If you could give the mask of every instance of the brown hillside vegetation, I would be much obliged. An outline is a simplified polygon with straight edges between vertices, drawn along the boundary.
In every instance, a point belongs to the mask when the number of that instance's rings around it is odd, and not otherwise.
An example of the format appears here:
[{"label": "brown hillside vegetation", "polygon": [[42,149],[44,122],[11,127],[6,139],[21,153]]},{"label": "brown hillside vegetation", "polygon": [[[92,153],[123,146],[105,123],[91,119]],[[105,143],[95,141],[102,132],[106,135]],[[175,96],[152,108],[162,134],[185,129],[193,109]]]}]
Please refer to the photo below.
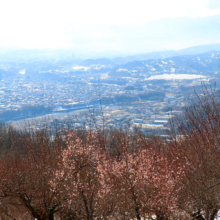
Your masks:
[{"label": "brown hillside vegetation", "polygon": [[49,130],[35,131],[17,131],[10,127],[2,125],[0,131],[0,219],[28,219],[49,220],[62,219],[66,220],[123,219],[140,219],[144,218],[162,220],[180,219],[214,220],[220,208],[220,134],[219,102],[212,91],[204,90],[204,94],[197,97],[196,101],[186,109],[184,113],[173,120],[169,132],[170,138],[169,142],[158,136],[147,137],[139,130],[132,131],[126,128],[109,131],[102,129],[72,129],[67,131],[60,129],[52,136]]}]

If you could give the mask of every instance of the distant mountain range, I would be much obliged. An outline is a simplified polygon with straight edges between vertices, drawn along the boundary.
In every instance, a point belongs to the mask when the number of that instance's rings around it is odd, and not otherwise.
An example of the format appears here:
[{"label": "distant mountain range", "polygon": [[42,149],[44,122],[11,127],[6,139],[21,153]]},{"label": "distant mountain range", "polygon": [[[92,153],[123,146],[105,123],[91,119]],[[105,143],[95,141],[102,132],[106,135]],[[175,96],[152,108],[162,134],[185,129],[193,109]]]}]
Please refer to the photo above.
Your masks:
[{"label": "distant mountain range", "polygon": [[132,61],[125,64],[119,66],[119,68],[124,69],[135,70],[151,72],[162,72],[160,71],[167,72],[178,72],[183,71],[190,72],[206,72],[219,71],[219,65],[220,61],[218,57],[220,53],[220,49],[219,51],[211,51],[199,54],[175,56],[161,59],[151,59],[136,61]]},{"label": "distant mountain range", "polygon": [[151,75],[161,73],[187,73],[211,75],[216,74],[220,69],[219,67],[220,61],[218,57],[220,53],[220,44],[211,44],[209,45],[204,45],[186,48],[179,50],[162,51],[140,54],[124,57],[119,57],[111,59],[106,58],[79,60],[75,58],[73,51],[57,50],[25,50],[10,52],[0,56],[0,78],[4,77],[17,75],[21,70],[25,70],[25,76],[55,79],[61,78],[65,75],[58,73],[63,71],[63,69],[70,70],[71,74],[84,74],[88,69],[91,74],[108,73],[108,76],[115,78],[135,76],[139,77],[143,74]]},{"label": "distant mountain range", "polygon": [[181,56],[188,55],[197,55],[209,52],[211,53],[215,51],[220,51],[220,43],[218,44],[212,44],[197,46],[186,48],[179,50],[174,50],[162,51],[146,53],[134,55],[130,55],[125,57],[118,57],[111,59],[106,58],[90,59],[85,60],[79,63],[83,66],[98,65],[116,65],[125,64],[129,62],[136,61],[140,61],[156,59],[165,59],[171,57]]},{"label": "distant mountain range", "polygon": [[114,62],[109,59],[105,58],[102,58],[98,59],[89,59],[85,60],[79,64],[85,66],[96,65],[109,65],[114,64],[112,63]]},{"label": "distant mountain range", "polygon": [[211,44],[209,45],[205,45],[197,46],[186,48],[179,50],[174,50],[162,51],[147,53],[140,54],[124,57],[118,57],[113,59],[112,61],[113,63],[124,64],[128,62],[135,61],[145,60],[154,59],[163,59],[176,56],[189,55],[193,55],[200,54],[211,51],[220,51],[220,44]]}]

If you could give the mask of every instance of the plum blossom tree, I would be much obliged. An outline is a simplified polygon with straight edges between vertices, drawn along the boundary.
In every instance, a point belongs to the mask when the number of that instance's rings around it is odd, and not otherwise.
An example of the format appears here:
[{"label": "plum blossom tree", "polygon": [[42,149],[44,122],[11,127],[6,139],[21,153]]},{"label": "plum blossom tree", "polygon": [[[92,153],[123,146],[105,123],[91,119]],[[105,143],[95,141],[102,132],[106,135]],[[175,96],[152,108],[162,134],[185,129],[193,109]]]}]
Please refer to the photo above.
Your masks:
[{"label": "plum blossom tree", "polygon": [[182,186],[178,184],[183,177],[185,171],[183,166],[176,162],[176,159],[171,160],[167,158],[165,151],[160,151],[155,147],[155,143],[164,143],[158,139],[153,143],[149,141],[143,136],[132,137],[129,133],[119,133],[118,140],[118,154],[112,154],[111,150],[102,147],[107,145],[100,143],[99,133],[89,131],[82,137],[75,132],[71,132],[68,137],[68,147],[62,152],[61,161],[59,168],[56,172],[56,177],[52,184],[54,189],[59,188],[60,193],[64,195],[63,200],[64,206],[69,209],[72,214],[75,218],[85,219],[106,218],[112,217],[127,219],[134,218],[139,219],[143,216],[148,215],[148,217],[154,214],[161,220],[165,220],[178,209],[176,205],[178,192]]},{"label": "plum blossom tree", "polygon": [[143,147],[143,140],[137,140],[135,149],[131,146],[127,137],[121,142],[122,152],[120,158],[112,158],[105,163],[107,163],[102,171],[105,183],[107,185],[111,188],[112,193],[117,199],[117,203],[115,207],[115,213],[120,213],[120,216],[126,219],[134,218],[139,219],[144,216],[148,215],[148,217],[154,214],[159,219],[163,220],[168,219],[169,215],[177,210],[176,204],[178,191],[182,188],[178,183],[183,178],[185,170],[180,166],[174,166],[174,161],[170,164],[165,155],[155,150],[155,146],[151,143],[147,143],[147,141]]},{"label": "plum blossom tree", "polygon": [[[29,219],[35,218],[39,220],[53,220],[55,214],[59,209],[60,203],[58,199],[56,191],[51,191],[49,181],[53,179],[54,173],[53,171],[57,166],[58,161],[53,159],[58,157],[61,149],[56,144],[49,141],[47,136],[41,132],[37,132],[33,138],[29,135],[22,137],[20,145],[23,147],[6,151],[8,152],[0,157],[0,188],[1,204],[5,204],[16,214],[17,218],[25,215]],[[20,210],[20,216],[18,210],[18,206]]]},{"label": "plum blossom tree", "polygon": [[177,135],[181,135],[178,141],[173,142],[175,150],[179,152],[179,158],[187,158],[188,164],[188,169],[183,180],[183,188],[181,191],[179,198],[179,207],[189,213],[194,219],[203,220],[214,220],[216,217],[220,208],[220,172],[219,174],[220,166],[220,120],[220,103],[213,90],[204,87],[203,94],[197,95],[197,99],[186,108],[184,114],[181,116],[176,118],[174,122],[175,130],[173,137],[176,139]]},{"label": "plum blossom tree", "polygon": [[62,155],[62,160],[60,164],[59,168],[56,172],[56,177],[52,184],[52,188],[60,188],[60,193],[64,195],[62,202],[64,207],[70,210],[75,219],[85,219],[90,220],[101,217],[106,217],[106,215],[110,215],[112,208],[112,202],[108,199],[111,198],[107,195],[111,192],[104,188],[102,182],[101,184],[100,172],[97,167],[101,160],[102,160],[101,149],[98,148],[98,141],[97,137],[94,133],[88,132],[84,138],[80,137],[76,132],[72,132],[68,135],[67,148],[63,150]]}]

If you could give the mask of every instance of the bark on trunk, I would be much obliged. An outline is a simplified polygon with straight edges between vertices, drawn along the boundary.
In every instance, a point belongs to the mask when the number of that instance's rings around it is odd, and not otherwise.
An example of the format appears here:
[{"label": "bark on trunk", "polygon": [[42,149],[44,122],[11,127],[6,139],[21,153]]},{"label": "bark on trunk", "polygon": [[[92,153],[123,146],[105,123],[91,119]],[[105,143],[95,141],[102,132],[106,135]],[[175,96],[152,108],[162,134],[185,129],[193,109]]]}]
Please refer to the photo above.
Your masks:
[{"label": "bark on trunk", "polygon": [[87,217],[87,220],[92,220],[92,214],[90,212],[87,200],[84,194],[84,192],[81,188],[80,190],[80,194],[81,194],[85,209]]},{"label": "bark on trunk", "polygon": [[205,220],[205,218],[199,213],[201,212],[197,212],[190,215],[194,218],[191,220]]},{"label": "bark on trunk", "polygon": [[54,214],[55,213],[51,212],[50,211],[48,220],[54,220]]},{"label": "bark on trunk", "polygon": [[133,190],[131,188],[132,194],[132,198],[134,203],[135,209],[135,213],[137,220],[141,220],[140,213],[140,209],[139,205],[137,201],[137,198]]},{"label": "bark on trunk", "polygon": [[218,212],[217,208],[216,210],[215,208],[212,212],[211,217],[210,215],[210,220],[214,220]]},{"label": "bark on trunk", "polygon": [[158,211],[157,213],[156,211],[156,216],[157,218],[155,219],[160,220],[168,220],[168,217],[163,213],[165,212]]}]

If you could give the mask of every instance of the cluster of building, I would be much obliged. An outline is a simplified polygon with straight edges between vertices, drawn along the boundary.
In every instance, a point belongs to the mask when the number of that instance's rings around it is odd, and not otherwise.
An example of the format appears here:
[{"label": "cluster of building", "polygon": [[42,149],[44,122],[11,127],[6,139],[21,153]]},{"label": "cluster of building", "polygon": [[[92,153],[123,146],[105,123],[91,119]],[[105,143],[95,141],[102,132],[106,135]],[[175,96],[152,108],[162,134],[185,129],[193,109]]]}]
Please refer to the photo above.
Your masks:
[{"label": "cluster of building", "polygon": [[[59,118],[60,122],[64,119],[71,116],[78,117],[78,121],[75,125],[83,124],[84,119],[83,114],[90,109],[94,108],[96,111],[95,120],[98,126],[103,126],[103,115],[104,117],[104,125],[110,128],[118,127],[124,124],[128,124],[133,127],[140,127],[143,129],[161,129],[165,128],[169,120],[172,115],[181,113],[188,100],[187,93],[190,89],[201,84],[200,79],[191,79],[165,80],[159,84],[157,80],[146,80],[149,76],[143,74],[133,70],[130,77],[119,78],[109,77],[108,72],[98,73],[86,70],[79,72],[65,71],[55,72],[60,78],[32,77],[25,75],[25,71],[13,77],[3,77],[0,81],[0,113],[10,110],[17,110],[21,109],[25,106],[40,106],[51,107],[54,111],[47,113],[52,115],[55,119]],[[138,94],[144,94],[150,92],[159,92],[164,94],[163,99],[141,99]],[[127,96],[128,100],[123,101],[118,101],[116,97]],[[129,100],[129,97],[137,97],[136,101]],[[107,99],[111,101],[108,103],[101,101]],[[84,111],[77,111],[80,107]],[[40,128],[42,125],[38,123]]]}]

